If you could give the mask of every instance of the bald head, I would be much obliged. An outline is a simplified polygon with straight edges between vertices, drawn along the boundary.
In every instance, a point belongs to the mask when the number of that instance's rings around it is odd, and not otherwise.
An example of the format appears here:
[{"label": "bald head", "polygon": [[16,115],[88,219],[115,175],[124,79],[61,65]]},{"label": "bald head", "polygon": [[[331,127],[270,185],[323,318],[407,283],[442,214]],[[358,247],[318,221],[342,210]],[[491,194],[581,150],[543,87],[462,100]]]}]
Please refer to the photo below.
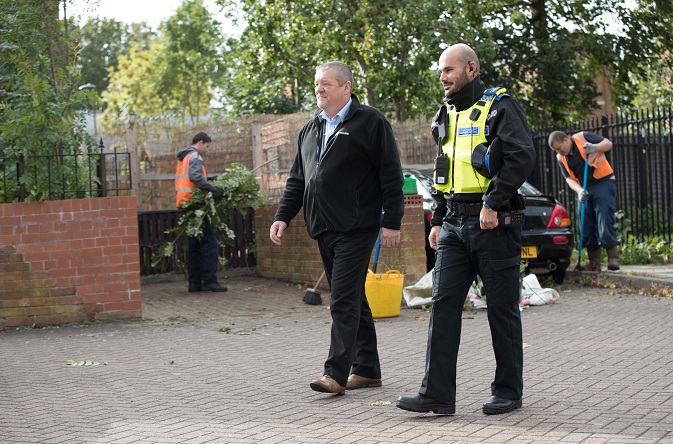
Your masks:
[{"label": "bald head", "polygon": [[478,58],[474,50],[466,44],[458,43],[444,50],[440,57],[439,61],[440,81],[445,91],[446,97],[450,98],[457,94],[460,90],[475,79],[479,73],[480,66]]},{"label": "bald head", "polygon": [[458,43],[451,46],[444,50],[440,58],[446,57],[450,57],[455,60],[459,63],[466,65],[471,62],[474,62],[474,68],[478,74],[480,66],[478,57],[475,51],[471,47],[466,44],[462,43]]}]

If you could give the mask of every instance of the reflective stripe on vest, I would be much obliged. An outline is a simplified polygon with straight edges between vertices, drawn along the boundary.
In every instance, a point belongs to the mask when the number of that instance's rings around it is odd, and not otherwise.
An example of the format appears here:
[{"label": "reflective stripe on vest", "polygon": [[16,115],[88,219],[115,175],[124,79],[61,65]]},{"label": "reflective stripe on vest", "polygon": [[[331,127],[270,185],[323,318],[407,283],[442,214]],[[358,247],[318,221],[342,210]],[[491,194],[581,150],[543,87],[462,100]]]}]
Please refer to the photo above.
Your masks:
[{"label": "reflective stripe on vest", "polygon": [[[439,192],[447,194],[452,192],[457,194],[468,193],[484,193],[491,180],[477,173],[472,166],[471,159],[473,148],[481,143],[487,143],[488,129],[485,124],[494,100],[506,91],[503,87],[490,94],[486,94],[469,109],[459,112],[453,106],[449,106],[447,110],[448,124],[447,139],[442,148],[443,153],[449,158],[448,183],[443,185],[434,185]],[[471,114],[478,112],[479,116],[474,120],[470,119]]]},{"label": "reflective stripe on vest", "polygon": [[[176,207],[179,208],[182,203],[190,199],[193,191],[197,186],[189,178],[189,172],[191,159],[200,154],[196,151],[189,154],[179,161],[176,168],[175,180],[176,198]],[[205,165],[202,165],[202,173],[204,177],[207,177],[206,172]]]},{"label": "reflective stripe on vest", "polygon": [[[596,152],[588,155],[589,165],[594,168],[593,175],[594,179],[600,179],[615,174],[607,159],[604,152]],[[584,146],[587,142],[582,131],[572,136],[573,141],[577,147],[582,158],[586,160],[587,156],[584,150]],[[572,178],[581,183],[582,182],[569,167],[566,156],[561,156],[561,162]]]}]

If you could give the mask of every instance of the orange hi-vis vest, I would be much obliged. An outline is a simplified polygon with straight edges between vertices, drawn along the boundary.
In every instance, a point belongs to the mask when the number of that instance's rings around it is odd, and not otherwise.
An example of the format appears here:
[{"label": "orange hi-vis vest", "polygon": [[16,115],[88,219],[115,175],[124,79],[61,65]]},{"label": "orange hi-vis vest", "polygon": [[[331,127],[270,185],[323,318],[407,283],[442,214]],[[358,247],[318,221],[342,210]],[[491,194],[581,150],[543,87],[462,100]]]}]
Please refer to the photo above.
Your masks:
[{"label": "orange hi-vis vest", "polygon": [[[589,166],[594,168],[593,175],[594,179],[600,179],[612,175],[614,172],[607,159],[604,152],[596,152],[588,155]],[[584,150],[584,146],[587,142],[582,131],[572,136],[572,137],[583,159],[587,160],[587,156]],[[561,156],[560,160],[572,178],[582,183],[569,166],[567,161],[566,156]]]},{"label": "orange hi-vis vest", "polygon": [[[177,165],[175,177],[176,201],[176,207],[179,208],[182,203],[190,199],[191,199],[193,190],[198,186],[189,179],[190,160],[200,154],[196,151],[189,154],[179,161]],[[202,165],[202,173],[204,177],[207,177],[205,165]]]}]

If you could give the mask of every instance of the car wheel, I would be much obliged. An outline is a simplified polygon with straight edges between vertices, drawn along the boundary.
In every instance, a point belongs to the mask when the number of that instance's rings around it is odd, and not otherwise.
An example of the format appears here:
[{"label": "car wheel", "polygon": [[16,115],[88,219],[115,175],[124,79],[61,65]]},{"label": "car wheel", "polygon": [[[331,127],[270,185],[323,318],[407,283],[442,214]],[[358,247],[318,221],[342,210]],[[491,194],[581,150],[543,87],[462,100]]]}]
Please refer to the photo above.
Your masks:
[{"label": "car wheel", "polygon": [[558,284],[563,284],[566,274],[566,269],[557,269],[551,273],[555,283]]}]

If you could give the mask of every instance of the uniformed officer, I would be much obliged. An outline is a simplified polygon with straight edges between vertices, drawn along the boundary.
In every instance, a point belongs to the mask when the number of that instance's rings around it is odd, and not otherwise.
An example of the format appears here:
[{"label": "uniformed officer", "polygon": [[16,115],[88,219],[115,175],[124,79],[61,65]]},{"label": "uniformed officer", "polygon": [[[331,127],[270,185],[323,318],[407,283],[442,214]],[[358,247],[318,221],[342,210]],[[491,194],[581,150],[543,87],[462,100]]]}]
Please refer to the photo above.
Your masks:
[{"label": "uniformed officer", "polygon": [[[521,106],[501,88],[486,89],[479,76],[480,64],[475,51],[465,44],[455,44],[444,51],[439,59],[440,81],[445,91],[446,102],[432,122],[438,141],[435,175],[435,186],[439,193],[429,238],[431,247],[437,250],[433,279],[433,305],[428,334],[425,374],[418,395],[400,397],[396,404],[399,408],[416,412],[455,413],[457,359],[460,339],[462,311],[468,291],[478,274],[482,279],[496,364],[495,376],[491,386],[491,396],[482,406],[484,414],[508,413],[522,406],[523,388],[523,353],[521,317],[518,303],[520,291],[519,271],[521,243],[521,225],[504,224],[503,211],[523,210],[523,200],[517,191],[534,168],[535,154],[531,133]],[[488,149],[498,153],[487,154]]]}]

